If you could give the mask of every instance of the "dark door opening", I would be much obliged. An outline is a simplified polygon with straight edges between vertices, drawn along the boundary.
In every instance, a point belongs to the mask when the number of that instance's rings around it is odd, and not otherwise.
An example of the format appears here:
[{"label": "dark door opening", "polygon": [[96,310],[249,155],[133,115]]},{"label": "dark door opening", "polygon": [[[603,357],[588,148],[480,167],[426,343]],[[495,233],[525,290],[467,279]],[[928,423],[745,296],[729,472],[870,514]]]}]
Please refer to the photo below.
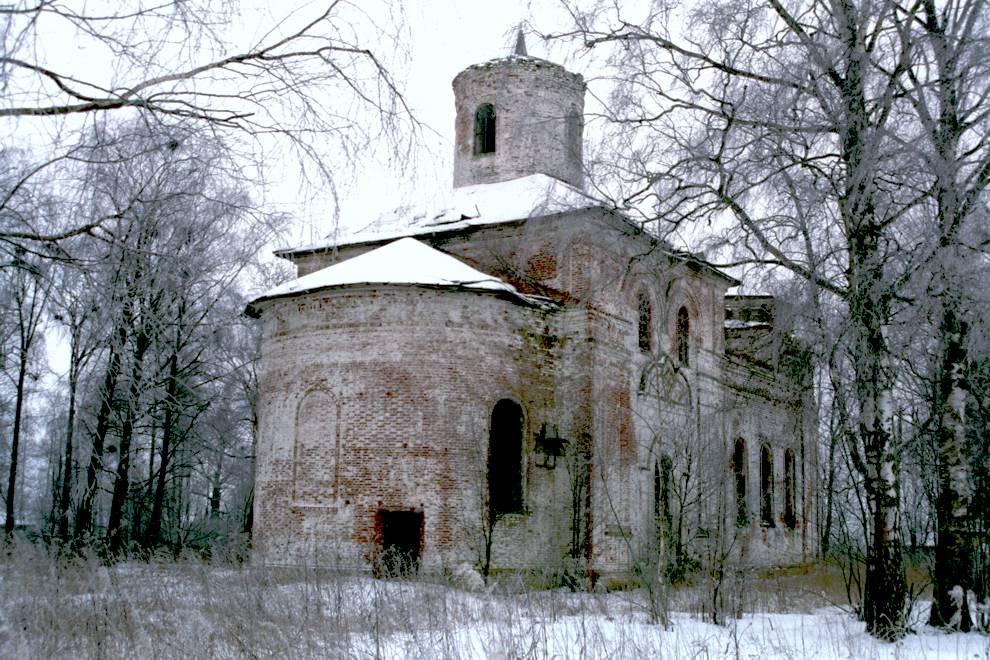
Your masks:
[{"label": "dark door opening", "polygon": [[423,512],[407,511],[395,511],[379,510],[376,515],[376,526],[379,532],[381,558],[376,567],[376,573],[381,577],[408,577],[418,572],[424,524],[424,516]]}]

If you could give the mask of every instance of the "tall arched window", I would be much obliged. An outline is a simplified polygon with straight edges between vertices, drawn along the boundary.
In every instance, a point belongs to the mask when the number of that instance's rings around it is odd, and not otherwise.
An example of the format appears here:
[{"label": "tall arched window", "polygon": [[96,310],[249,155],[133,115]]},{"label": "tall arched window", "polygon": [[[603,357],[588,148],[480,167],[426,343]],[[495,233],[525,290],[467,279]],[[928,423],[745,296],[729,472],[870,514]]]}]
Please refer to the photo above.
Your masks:
[{"label": "tall arched window", "polygon": [[669,536],[672,525],[671,494],[671,485],[673,474],[673,467],[672,460],[669,455],[664,454],[659,461],[655,462],[654,477],[654,510],[658,539],[661,534]]},{"label": "tall arched window", "polygon": [[650,352],[652,347],[651,343],[652,327],[652,307],[649,298],[645,292],[640,292],[638,296],[638,346],[641,351]]},{"label": "tall arched window", "polygon": [[741,438],[736,440],[731,461],[735,484],[736,512],[736,525],[744,528],[748,523],[747,494],[747,471],[746,450],[745,441]]},{"label": "tall arched window", "polygon": [[793,449],[787,448],[784,454],[784,479],[785,501],[784,522],[787,527],[791,529],[795,528],[796,524],[796,492],[795,453]]},{"label": "tall arched window", "polygon": [[677,355],[679,363],[684,366],[689,366],[689,343],[690,321],[688,310],[683,306],[677,311],[676,326],[676,341]]},{"label": "tall arched window", "polygon": [[523,438],[523,412],[521,406],[510,400],[504,399],[497,402],[491,416],[488,457],[488,481],[490,514],[497,516],[508,513],[517,513],[522,511],[522,460]]},{"label": "tall arched window", "polygon": [[773,497],[773,456],[772,451],[769,445],[765,444],[761,448],[760,473],[760,511],[761,521],[763,525],[774,526]]},{"label": "tall arched window", "polygon": [[478,108],[475,114],[474,139],[474,154],[494,153],[496,150],[496,116],[493,104],[485,103]]}]

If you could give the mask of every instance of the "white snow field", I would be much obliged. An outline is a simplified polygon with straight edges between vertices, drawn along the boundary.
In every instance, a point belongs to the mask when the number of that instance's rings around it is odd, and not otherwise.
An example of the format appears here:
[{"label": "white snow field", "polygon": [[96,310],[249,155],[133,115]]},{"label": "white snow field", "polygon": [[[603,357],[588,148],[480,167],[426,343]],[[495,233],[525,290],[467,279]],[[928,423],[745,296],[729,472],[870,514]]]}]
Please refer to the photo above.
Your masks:
[{"label": "white snow field", "polygon": [[223,568],[196,561],[120,564],[106,568],[95,561],[57,562],[29,553],[0,561],[0,658],[151,658],[248,657],[309,658],[834,658],[990,658],[990,637],[979,633],[947,634],[917,623],[926,617],[923,601],[914,607],[915,632],[894,643],[882,643],[868,636],[846,607],[807,607],[824,594],[790,593],[793,585],[754,583],[748,587],[754,611],[720,626],[701,620],[702,592],[672,592],[673,613],[667,628],[649,622],[642,589],[604,593],[493,588],[478,592],[465,591],[439,580],[389,581],[315,570],[258,568]]}]

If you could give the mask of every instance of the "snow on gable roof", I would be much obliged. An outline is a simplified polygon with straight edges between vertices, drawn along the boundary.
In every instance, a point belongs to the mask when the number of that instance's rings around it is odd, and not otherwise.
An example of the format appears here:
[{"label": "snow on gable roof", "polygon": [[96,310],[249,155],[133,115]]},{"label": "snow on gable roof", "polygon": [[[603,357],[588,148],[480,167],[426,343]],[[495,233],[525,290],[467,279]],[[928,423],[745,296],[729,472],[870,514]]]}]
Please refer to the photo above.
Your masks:
[{"label": "snow on gable roof", "polygon": [[412,238],[403,238],[352,258],[287,282],[268,291],[254,300],[249,307],[262,300],[326,288],[359,284],[383,284],[445,286],[508,293],[525,300],[530,299],[517,292],[515,288],[502,280],[477,270],[453,257]]},{"label": "snow on gable roof", "polygon": [[566,183],[544,174],[535,174],[507,181],[454,188],[437,208],[429,209],[404,206],[385,213],[363,227],[339,229],[320,244],[278,251],[279,256],[346,245],[447,231],[454,231],[474,226],[493,224],[600,206],[605,204]]}]

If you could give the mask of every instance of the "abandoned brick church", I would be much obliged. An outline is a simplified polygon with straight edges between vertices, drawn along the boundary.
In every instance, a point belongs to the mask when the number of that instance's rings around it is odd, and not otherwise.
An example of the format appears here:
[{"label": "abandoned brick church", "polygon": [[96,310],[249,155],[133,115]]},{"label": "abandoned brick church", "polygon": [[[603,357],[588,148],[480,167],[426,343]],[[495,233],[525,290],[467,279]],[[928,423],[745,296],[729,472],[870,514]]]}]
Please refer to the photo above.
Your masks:
[{"label": "abandoned brick church", "polygon": [[444,207],[427,212],[402,209],[317,245],[280,251],[297,266],[298,277],[254,300],[247,310],[263,323],[254,524],[256,560],[372,567],[383,553],[399,552],[408,566],[432,571],[467,565],[496,570],[580,566],[600,574],[622,574],[657,552],[660,537],[671,561],[696,562],[717,543],[759,565],[799,562],[814,551],[815,418],[807,364],[796,344],[775,330],[773,298],[727,295],[739,282],[696,256],[673,248],[583,191],[582,141],[585,86],[582,77],[518,49],[513,55],[470,67],[455,77],[456,135],[453,188]]}]

